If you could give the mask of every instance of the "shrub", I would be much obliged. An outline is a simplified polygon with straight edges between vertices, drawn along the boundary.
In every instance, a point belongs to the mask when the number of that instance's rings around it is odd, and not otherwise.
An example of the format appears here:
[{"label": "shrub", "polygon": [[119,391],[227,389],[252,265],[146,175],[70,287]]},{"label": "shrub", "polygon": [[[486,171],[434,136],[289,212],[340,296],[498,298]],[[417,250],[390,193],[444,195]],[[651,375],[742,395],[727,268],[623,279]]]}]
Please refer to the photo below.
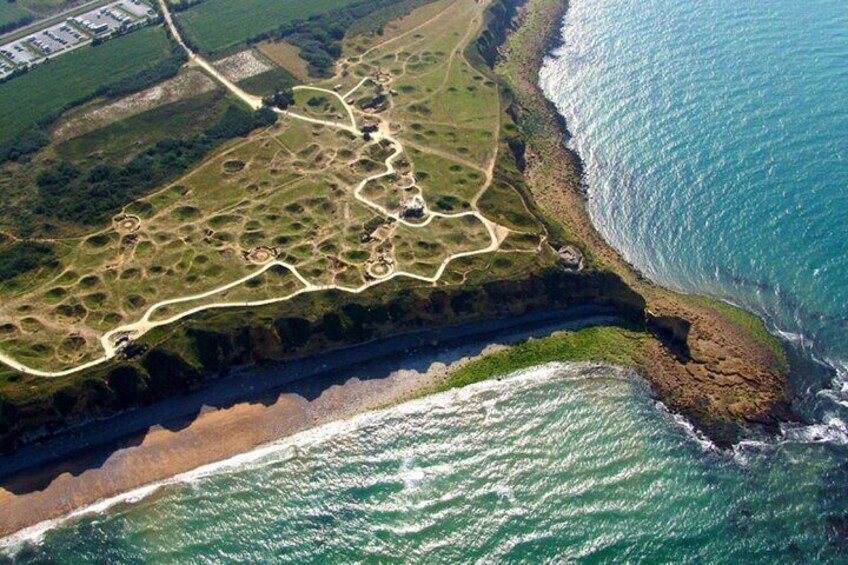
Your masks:
[{"label": "shrub", "polygon": [[122,166],[98,164],[85,171],[66,161],[62,161],[38,175],[36,182],[38,187],[39,203],[36,208],[36,213],[82,224],[97,224],[107,219],[129,201],[144,195],[151,189],[175,178],[204,157],[211,149],[228,139],[247,135],[256,128],[268,126],[276,121],[278,115],[266,107],[255,112],[234,105],[228,107],[217,123],[202,133],[186,139],[165,138],[137,154]]},{"label": "shrub", "polygon": [[19,242],[0,250],[0,280],[5,281],[38,268],[54,264],[55,260],[53,249],[50,245],[44,243],[30,242]]}]

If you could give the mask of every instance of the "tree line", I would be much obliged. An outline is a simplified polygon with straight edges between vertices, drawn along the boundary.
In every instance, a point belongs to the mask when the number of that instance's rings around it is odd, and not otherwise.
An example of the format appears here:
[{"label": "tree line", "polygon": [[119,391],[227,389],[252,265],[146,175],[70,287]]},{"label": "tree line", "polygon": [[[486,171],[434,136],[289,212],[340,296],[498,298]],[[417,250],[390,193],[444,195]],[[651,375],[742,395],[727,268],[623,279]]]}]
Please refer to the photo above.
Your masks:
[{"label": "tree line", "polygon": [[216,123],[202,132],[185,139],[163,138],[121,165],[98,164],[85,168],[67,161],[61,161],[37,175],[38,201],[34,213],[86,225],[97,225],[107,220],[127,203],[144,195],[150,190],[175,178],[203,158],[214,148],[226,140],[247,135],[256,128],[269,126],[277,121],[277,114],[267,107],[253,112],[236,105],[230,105]]},{"label": "tree line", "polygon": [[365,0],[360,2],[322,14],[315,15],[306,20],[294,20],[280,26],[275,30],[260,34],[248,40],[248,44],[257,43],[266,40],[284,40],[300,48],[300,55],[307,63],[310,76],[325,78],[332,76],[332,69],[342,52],[342,42],[349,28],[354,22],[392,5],[400,3],[406,0]]}]

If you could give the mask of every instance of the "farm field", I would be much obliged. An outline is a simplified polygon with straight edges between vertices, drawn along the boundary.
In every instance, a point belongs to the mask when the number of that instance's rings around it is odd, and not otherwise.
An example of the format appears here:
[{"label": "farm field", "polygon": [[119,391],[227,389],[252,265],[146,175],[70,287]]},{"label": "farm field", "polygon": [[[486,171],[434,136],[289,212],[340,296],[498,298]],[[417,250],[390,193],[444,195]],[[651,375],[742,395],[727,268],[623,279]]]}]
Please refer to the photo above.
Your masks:
[{"label": "farm field", "polygon": [[[148,330],[209,308],[258,306],[325,289],[359,292],[393,279],[433,285],[458,284],[493,274],[506,277],[555,261],[556,253],[546,244],[545,229],[526,206],[508,173],[501,131],[505,119],[497,84],[465,58],[464,49],[481,27],[484,6],[473,0],[458,0],[409,15],[414,24],[341,60],[336,77],[323,82],[295,87],[294,104],[275,124],[229,144],[173,182],[123,207],[109,222],[84,235],[51,242],[52,264],[23,273],[5,286],[0,304],[0,352],[41,371],[60,371],[95,360],[125,336],[136,338]],[[165,106],[83,135],[102,145],[126,146],[135,123],[167,113]],[[218,62],[232,78],[246,75],[231,67],[236,60],[251,65],[254,79],[269,72],[245,55]],[[57,154],[84,160],[86,142],[72,139],[56,147]]]},{"label": "farm field", "polygon": [[266,41],[256,45],[261,53],[280,67],[290,73],[298,80],[302,82],[308,80],[308,65],[299,55],[299,48],[285,41]]},{"label": "farm field", "polygon": [[[219,123],[229,108],[240,107],[236,101],[203,74],[192,69],[165,83],[171,88],[156,86],[117,100],[93,101],[71,111],[49,130],[50,143],[30,160],[0,167],[0,233],[12,237],[65,238],[88,232],[100,222],[78,224],[66,215],[54,213],[53,199],[44,197],[38,183],[40,176],[56,170],[57,163],[69,163],[84,176],[98,168],[108,167],[120,168],[164,140],[189,140],[209,130]],[[2,259],[3,242],[0,236],[0,263]],[[117,212],[126,201],[121,201],[114,208]],[[79,187],[63,191],[79,193]],[[87,196],[81,195],[79,200],[86,200]]]},{"label": "farm field", "polygon": [[95,47],[84,47],[35,67],[25,75],[0,85],[0,145],[39,122],[60,113],[70,106],[93,96],[104,85],[136,75],[146,69],[153,67],[171,54],[171,45],[162,27],[148,27]]},{"label": "farm field", "polygon": [[204,52],[216,52],[241,43],[260,34],[272,31],[282,25],[297,19],[301,20],[352,4],[358,0],[240,0],[236,2],[229,0],[208,0],[175,16],[187,40]]},{"label": "farm field", "polygon": [[18,23],[32,18],[33,14],[24,9],[16,3],[0,2],[0,30],[6,30],[10,29]]},{"label": "farm field", "polygon": [[52,13],[61,10],[63,10],[74,4],[73,0],[17,0],[17,4],[21,7],[25,8],[40,15]]}]

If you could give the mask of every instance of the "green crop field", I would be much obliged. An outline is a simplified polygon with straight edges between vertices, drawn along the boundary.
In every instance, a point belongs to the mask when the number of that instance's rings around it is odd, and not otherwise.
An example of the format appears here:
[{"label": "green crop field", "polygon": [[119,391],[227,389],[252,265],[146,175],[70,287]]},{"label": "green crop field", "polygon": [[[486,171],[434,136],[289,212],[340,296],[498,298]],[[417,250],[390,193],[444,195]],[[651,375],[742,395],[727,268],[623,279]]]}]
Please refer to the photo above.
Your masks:
[{"label": "green crop field", "polygon": [[352,4],[358,0],[238,0],[208,0],[175,16],[188,40],[204,51],[218,51],[245,41],[260,34],[274,30],[284,24],[296,19],[303,19]]},{"label": "green crop field", "polygon": [[17,4],[39,14],[45,14],[54,12],[68,8],[73,3],[72,0],[18,0]]},{"label": "green crop field", "polygon": [[436,0],[402,0],[397,3],[381,8],[355,21],[348,29],[348,34],[353,35],[372,33],[381,28],[386,24],[403,16],[409,13],[416,8],[435,1]]},{"label": "green crop field", "polygon": [[0,4],[0,29],[8,27],[10,30],[13,25],[33,16],[27,11],[16,4],[3,1]]},{"label": "green crop field", "polygon": [[91,97],[102,85],[132,76],[147,68],[155,65],[167,57],[172,50],[162,27],[149,27],[108,42],[96,47],[84,47],[33,68],[28,74],[0,85],[0,145],[38,122],[58,113],[75,102]]}]

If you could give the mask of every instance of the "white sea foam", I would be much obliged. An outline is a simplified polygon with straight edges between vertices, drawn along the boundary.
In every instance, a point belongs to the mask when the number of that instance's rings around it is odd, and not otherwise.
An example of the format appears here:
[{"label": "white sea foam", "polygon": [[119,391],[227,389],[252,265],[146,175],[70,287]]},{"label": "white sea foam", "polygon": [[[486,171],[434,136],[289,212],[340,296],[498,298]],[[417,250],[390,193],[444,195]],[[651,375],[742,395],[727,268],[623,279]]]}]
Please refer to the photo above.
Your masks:
[{"label": "white sea foam", "polygon": [[834,369],[835,374],[832,383],[833,390],[848,395],[848,365],[845,361],[839,360],[825,359],[825,362]]},{"label": "white sea foam", "polygon": [[848,445],[848,427],[845,422],[833,414],[826,414],[821,423],[807,425],[789,424],[785,424],[781,426],[781,443],[826,443],[843,446]]},{"label": "white sea foam", "polygon": [[655,406],[661,412],[667,414],[676,425],[681,429],[685,431],[686,435],[701,447],[704,451],[717,452],[722,452],[719,448],[701,432],[687,419],[683,415],[672,412],[662,401],[656,401]]},{"label": "white sea foam", "polygon": [[794,332],[776,329],[776,333],[782,338],[787,341],[794,343],[799,344],[806,348],[810,348],[813,346],[813,342],[808,338],[801,333]]},{"label": "white sea foam", "polygon": [[751,453],[758,453],[773,449],[775,445],[773,442],[757,440],[743,440],[732,447],[733,460],[738,464],[742,466],[748,466]]},{"label": "white sea foam", "polygon": [[[88,505],[59,518],[47,520],[0,539],[0,551],[13,556],[25,543],[40,544],[47,532],[69,521],[106,512],[118,505],[138,503],[164,487],[196,482],[209,477],[263,466],[299,456],[301,450],[308,449],[332,438],[374,425],[388,417],[399,417],[428,411],[437,407],[443,408],[453,404],[462,405],[484,392],[496,390],[506,395],[516,389],[535,385],[557,378],[563,380],[578,380],[599,376],[627,379],[635,376],[634,372],[618,367],[595,363],[553,363],[519,371],[503,379],[493,379],[414,400],[382,410],[360,414],[347,419],[322,425],[257,448],[251,451],[180,474],[172,478],[147,485]],[[426,476],[420,469],[413,469],[402,478],[411,487]]]}]

